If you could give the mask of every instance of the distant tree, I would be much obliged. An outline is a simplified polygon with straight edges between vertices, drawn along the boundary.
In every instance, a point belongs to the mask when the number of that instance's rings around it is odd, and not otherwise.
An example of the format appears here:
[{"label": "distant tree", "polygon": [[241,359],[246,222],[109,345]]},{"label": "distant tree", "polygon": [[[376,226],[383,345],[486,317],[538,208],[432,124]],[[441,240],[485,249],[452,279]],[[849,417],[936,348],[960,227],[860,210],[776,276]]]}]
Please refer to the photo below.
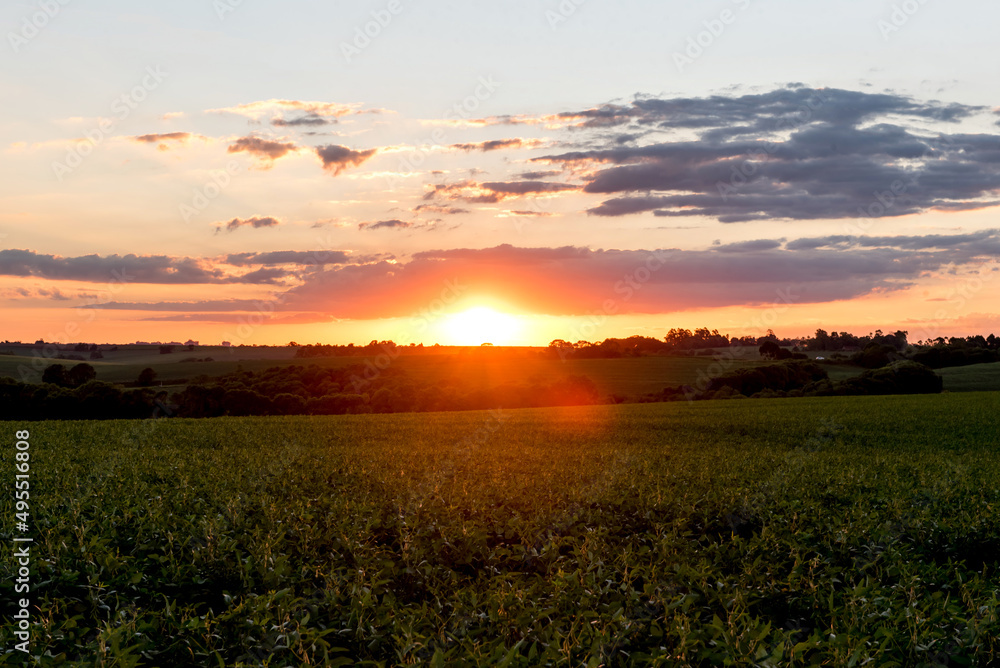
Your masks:
[{"label": "distant tree", "polygon": [[49,383],[63,387],[67,386],[66,368],[61,364],[54,364],[45,368],[42,375],[42,383]]},{"label": "distant tree", "polygon": [[779,355],[781,354],[782,350],[775,340],[769,339],[762,344],[761,344],[758,350],[760,355],[763,359],[779,359]]},{"label": "distant tree", "polygon": [[96,370],[92,365],[85,363],[74,365],[66,374],[66,379],[69,386],[74,388],[79,387],[91,381],[96,379]]},{"label": "distant tree", "polygon": [[157,375],[154,369],[148,367],[145,368],[138,374],[137,385],[143,387],[148,387],[153,384]]},{"label": "distant tree", "polygon": [[159,352],[162,356],[162,354],[169,354],[173,353],[174,349],[173,345],[159,345]]}]

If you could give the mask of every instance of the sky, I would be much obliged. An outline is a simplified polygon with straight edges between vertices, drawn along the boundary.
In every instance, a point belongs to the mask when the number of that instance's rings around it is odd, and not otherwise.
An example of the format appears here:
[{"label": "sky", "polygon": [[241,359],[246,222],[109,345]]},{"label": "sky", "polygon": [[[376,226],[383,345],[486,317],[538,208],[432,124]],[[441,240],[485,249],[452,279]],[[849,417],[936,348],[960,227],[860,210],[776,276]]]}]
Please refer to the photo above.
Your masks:
[{"label": "sky", "polygon": [[0,294],[4,315],[0,339],[113,343],[197,340],[204,344],[364,343],[389,339],[402,343],[546,345],[551,339],[588,340],[639,335],[662,338],[671,328],[709,327],[734,336],[806,336],[820,328],[856,333],[908,330],[910,341],[999,331],[1000,79],[994,44],[1000,6],[988,2],[725,0],[699,3],[589,0],[519,2],[181,0],[156,4],[105,0],[44,0],[3,4],[0,82]]}]

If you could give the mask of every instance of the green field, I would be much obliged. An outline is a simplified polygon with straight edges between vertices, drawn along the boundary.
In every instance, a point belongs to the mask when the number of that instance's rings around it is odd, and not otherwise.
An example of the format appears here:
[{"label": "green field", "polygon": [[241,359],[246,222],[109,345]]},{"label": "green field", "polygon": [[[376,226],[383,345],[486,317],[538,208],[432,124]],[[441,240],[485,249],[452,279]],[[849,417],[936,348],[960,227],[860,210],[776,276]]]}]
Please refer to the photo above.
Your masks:
[{"label": "green field", "polygon": [[[614,395],[633,399],[662,391],[666,387],[695,384],[701,379],[763,363],[753,348],[716,349],[714,353],[722,356],[720,361],[711,356],[655,356],[634,358],[562,359],[543,356],[541,348],[483,350],[445,347],[416,354],[408,351],[392,361],[392,367],[429,383],[440,383],[459,378],[464,382],[477,382],[484,387],[510,380],[542,380],[581,374],[593,380],[602,396]],[[170,391],[179,391],[197,376],[217,377],[240,369],[257,372],[276,367],[317,365],[326,368],[341,368],[352,365],[363,365],[371,360],[365,357],[326,357],[294,358],[295,348],[232,348],[200,346],[193,351],[178,350],[168,355],[160,355],[156,346],[122,346],[119,350],[105,352],[105,359],[86,362],[94,366],[99,381],[123,384],[134,383],[142,369],[150,367],[157,372],[157,383]],[[1000,390],[1000,362],[936,370],[944,378],[944,389],[953,392]],[[32,368],[33,358],[20,355],[0,355],[0,375],[20,379],[20,368]],[[834,382],[858,375],[865,369],[851,365],[820,363]],[[58,363],[71,367],[79,361],[50,359],[45,364]],[[181,361],[210,358],[210,362]],[[512,358],[503,351],[514,351]]]},{"label": "green field", "polygon": [[[612,359],[570,359],[565,361],[542,356],[541,349],[528,349],[509,357],[498,351],[452,349],[419,354],[405,353],[392,362],[392,367],[431,383],[440,383],[454,377],[481,382],[485,386],[506,379],[550,378],[576,374],[591,378],[602,393],[635,396],[657,392],[666,387],[697,382],[700,372],[710,372],[716,362],[710,357],[676,357],[672,356]],[[161,356],[154,350],[136,350],[129,348],[107,353],[105,359],[86,362],[94,366],[98,380],[115,383],[133,383],[143,368],[152,367],[157,373],[157,380],[166,386],[176,386],[177,381],[190,380],[200,375],[215,377],[237,370],[260,371],[277,366],[310,365],[332,368],[366,364],[366,357],[320,357],[300,359],[294,357],[294,349],[200,347],[193,352],[181,351]],[[31,365],[31,357],[0,355],[0,375],[20,378],[18,368]],[[716,369],[728,371],[761,363],[755,351],[748,350],[741,356]],[[54,359],[46,362],[72,366],[80,362]],[[192,357],[201,359],[212,357],[213,362],[181,362]]]},{"label": "green field", "polygon": [[940,369],[935,371],[944,379],[944,389],[952,392],[975,391],[989,391],[1000,390],[1000,363],[990,363]]},{"label": "green field", "polygon": [[[31,428],[31,480],[33,653],[42,664],[149,666],[435,665],[894,666],[992,665],[999,650],[1000,470],[997,453],[1000,394],[969,393],[925,396],[694,402],[444,414],[4,424],[3,480],[11,480],[14,429]],[[7,550],[0,566],[0,597],[10,620],[14,566]],[[9,623],[0,627],[3,665],[19,664]],[[3,494],[3,545],[11,546],[13,500]]]}]

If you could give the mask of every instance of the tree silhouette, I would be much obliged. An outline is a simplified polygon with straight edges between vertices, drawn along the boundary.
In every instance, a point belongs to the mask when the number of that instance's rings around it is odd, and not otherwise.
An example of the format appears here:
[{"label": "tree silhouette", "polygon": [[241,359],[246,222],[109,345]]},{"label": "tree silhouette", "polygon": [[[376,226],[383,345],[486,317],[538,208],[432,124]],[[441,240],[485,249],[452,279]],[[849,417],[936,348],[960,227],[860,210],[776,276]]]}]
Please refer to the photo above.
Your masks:
[{"label": "tree silhouette", "polygon": [[143,387],[148,387],[152,385],[157,375],[154,369],[147,367],[140,371],[137,381],[137,385]]}]

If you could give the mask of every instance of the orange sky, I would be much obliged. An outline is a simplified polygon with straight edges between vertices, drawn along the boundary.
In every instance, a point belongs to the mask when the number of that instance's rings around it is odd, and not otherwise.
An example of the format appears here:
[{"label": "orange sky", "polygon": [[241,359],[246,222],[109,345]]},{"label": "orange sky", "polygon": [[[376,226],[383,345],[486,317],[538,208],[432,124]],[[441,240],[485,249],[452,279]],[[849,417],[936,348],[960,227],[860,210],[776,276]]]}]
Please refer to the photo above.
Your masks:
[{"label": "orange sky", "polygon": [[[554,338],[595,340],[705,326],[733,335],[807,336],[819,328],[857,333],[903,328],[912,340],[998,331],[1000,228],[994,221],[1000,186],[1000,105],[986,63],[995,48],[985,20],[966,30],[946,55],[932,58],[921,48],[929,25],[945,26],[954,17],[929,5],[899,35],[878,32],[879,9],[853,0],[810,35],[807,55],[796,28],[807,17],[795,2],[736,8],[737,22],[690,64],[673,57],[705,20],[694,5],[668,13],[659,3],[642,3],[644,21],[622,24],[618,10],[591,3],[558,21],[529,3],[458,9],[445,18],[427,8],[409,7],[378,40],[356,53],[337,46],[370,18],[359,8],[316,7],[314,19],[286,35],[273,30],[289,18],[249,6],[222,16],[185,6],[142,7],[101,0],[86,8],[68,5],[36,36],[14,43],[0,81],[10,98],[0,122],[0,298],[5,314],[1,339],[103,342],[198,340],[204,343],[369,342],[545,344]],[[12,26],[21,24],[20,8],[1,9]],[[762,25],[779,31],[764,44],[757,37]],[[444,29],[449,38],[429,44],[426,37]]]}]

